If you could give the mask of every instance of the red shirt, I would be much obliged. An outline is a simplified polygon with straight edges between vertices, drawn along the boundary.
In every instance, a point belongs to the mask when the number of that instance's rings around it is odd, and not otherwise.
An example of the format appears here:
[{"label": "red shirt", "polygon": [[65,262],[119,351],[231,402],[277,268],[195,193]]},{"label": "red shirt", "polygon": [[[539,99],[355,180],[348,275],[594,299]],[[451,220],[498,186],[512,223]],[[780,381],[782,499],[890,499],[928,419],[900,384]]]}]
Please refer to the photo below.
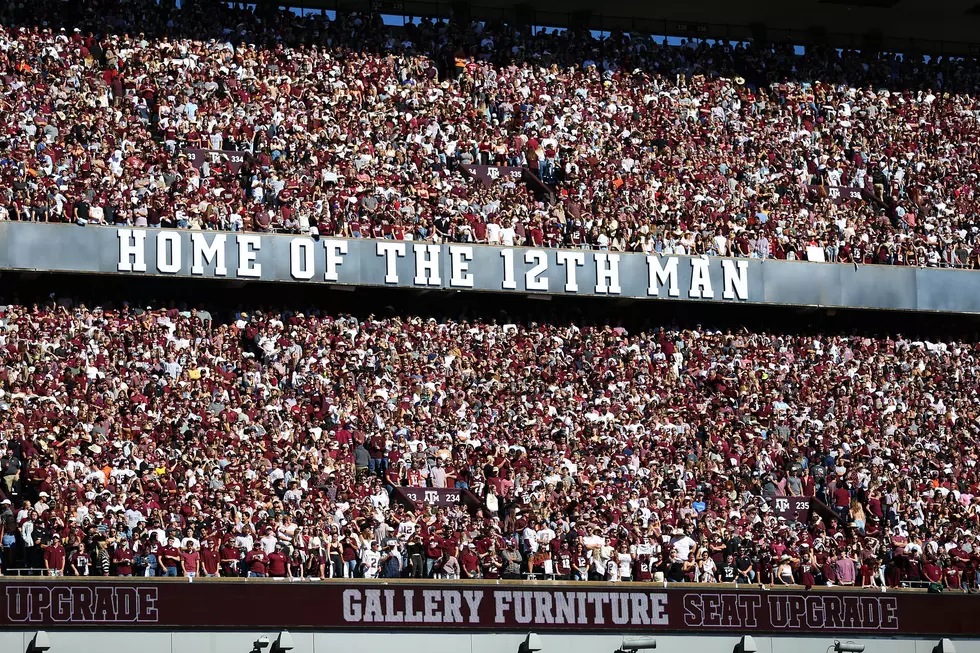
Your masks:
[{"label": "red shirt", "polygon": [[116,573],[120,575],[133,574],[132,565],[133,553],[126,547],[120,547],[115,550],[113,558],[116,564]]},{"label": "red shirt", "polygon": [[197,573],[199,569],[200,555],[198,552],[194,551],[190,552],[182,551],[180,555],[186,573]]},{"label": "red shirt", "polygon": [[286,576],[286,565],[288,561],[287,557],[282,553],[277,551],[268,555],[268,573],[272,576]]},{"label": "red shirt", "polygon": [[[233,546],[227,545],[221,548],[220,559],[225,560],[239,560],[239,553]],[[230,562],[222,563],[222,567],[224,574],[229,576],[236,575],[234,565]]]},{"label": "red shirt", "polygon": [[180,553],[174,546],[164,546],[160,552],[160,557],[162,562],[165,567],[176,567],[180,557]]},{"label": "red shirt", "polygon": [[264,574],[266,573],[266,568],[267,560],[265,552],[260,549],[254,549],[248,552],[245,557],[245,563],[249,572]]},{"label": "red shirt", "polygon": [[202,548],[200,551],[202,570],[205,574],[213,575],[217,575],[220,559],[219,554],[211,548]]},{"label": "red shirt", "polygon": [[45,561],[49,569],[59,570],[63,570],[65,562],[65,550],[61,544],[52,544],[45,549],[44,556]]}]

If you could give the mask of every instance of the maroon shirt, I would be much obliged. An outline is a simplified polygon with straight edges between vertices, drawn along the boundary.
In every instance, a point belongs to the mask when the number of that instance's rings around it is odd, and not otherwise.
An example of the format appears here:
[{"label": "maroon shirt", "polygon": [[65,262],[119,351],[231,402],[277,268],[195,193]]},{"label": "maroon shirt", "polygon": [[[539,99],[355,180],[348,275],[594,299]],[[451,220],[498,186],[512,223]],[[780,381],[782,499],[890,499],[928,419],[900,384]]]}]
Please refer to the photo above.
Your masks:
[{"label": "maroon shirt", "polygon": [[185,573],[195,573],[198,571],[198,567],[200,560],[200,554],[195,551],[188,552],[183,550],[180,554]]},{"label": "maroon shirt", "polygon": [[202,572],[211,575],[217,575],[220,561],[219,553],[212,548],[207,547],[200,549]]},{"label": "maroon shirt", "polygon": [[160,557],[164,567],[177,567],[179,563],[180,553],[177,548],[170,546],[164,546],[160,551]]},{"label": "maroon shirt", "polygon": [[116,573],[120,575],[129,575],[133,573],[132,564],[133,556],[128,547],[123,546],[117,548],[114,553],[113,559],[116,564]]},{"label": "maroon shirt", "polygon": [[45,549],[44,558],[48,568],[55,570],[63,570],[66,556],[65,550],[61,544],[56,543],[50,545]]},{"label": "maroon shirt", "polygon": [[281,577],[286,575],[286,565],[288,561],[287,557],[281,552],[276,551],[268,555],[268,573],[272,576]]},{"label": "maroon shirt", "polygon": [[245,557],[245,563],[249,572],[264,574],[266,573],[267,558],[265,552],[261,549],[254,549],[248,552]]}]

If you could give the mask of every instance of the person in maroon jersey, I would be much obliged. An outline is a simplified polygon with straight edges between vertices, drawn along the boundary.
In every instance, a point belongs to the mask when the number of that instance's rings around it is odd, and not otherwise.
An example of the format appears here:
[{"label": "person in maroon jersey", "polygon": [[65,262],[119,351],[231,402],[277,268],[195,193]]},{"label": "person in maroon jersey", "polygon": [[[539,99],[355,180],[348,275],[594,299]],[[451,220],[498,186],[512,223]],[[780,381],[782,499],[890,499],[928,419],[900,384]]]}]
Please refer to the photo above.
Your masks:
[{"label": "person in maroon jersey", "polygon": [[940,583],[941,585],[943,581],[943,570],[932,555],[927,555],[923,557],[921,564],[921,574],[922,580],[930,584]]},{"label": "person in maroon jersey", "polygon": [[425,549],[426,561],[425,578],[431,578],[433,569],[437,562],[442,556],[442,538],[437,534],[430,531],[425,534]]},{"label": "person in maroon jersey", "polygon": [[282,543],[276,543],[274,551],[267,555],[267,573],[269,577],[280,578],[291,577],[288,561],[288,557],[284,553]]},{"label": "person in maroon jersey", "polygon": [[313,538],[311,545],[306,558],[303,564],[303,575],[308,578],[319,579],[323,579],[327,577],[326,573],[327,569],[327,560],[323,549],[321,548],[319,538]]},{"label": "person in maroon jersey", "polygon": [[578,544],[572,558],[571,571],[571,580],[583,581],[588,579],[588,572],[589,562],[588,553],[583,544]]},{"label": "person in maroon jersey", "polygon": [[44,563],[49,575],[54,576],[60,576],[64,575],[66,559],[65,549],[62,544],[60,534],[54,533],[52,542],[45,548],[44,555]]},{"label": "person in maroon jersey", "polygon": [[178,571],[180,563],[180,551],[175,544],[175,539],[160,548],[160,555],[161,565],[165,571],[164,575],[170,577],[174,577],[178,576]]},{"label": "person in maroon jersey", "polygon": [[183,550],[180,554],[181,568],[183,575],[189,578],[194,578],[198,576],[200,572],[200,553],[195,550],[192,543],[188,542]]},{"label": "person in maroon jersey", "polygon": [[651,582],[653,578],[653,567],[650,555],[645,553],[636,556],[633,575],[634,579],[638,582]]},{"label": "person in maroon jersey", "polygon": [[134,555],[127,540],[123,540],[116,548],[113,554],[113,562],[115,563],[116,575],[121,576],[133,576],[133,561]]},{"label": "person in maroon jersey", "polygon": [[253,545],[253,549],[246,554],[244,562],[247,572],[248,577],[266,577],[267,573],[267,555],[262,548],[261,542],[256,541]]},{"label": "person in maroon jersey", "polygon": [[572,569],[572,554],[568,541],[562,541],[557,554],[554,558],[554,572],[557,580],[570,580]]},{"label": "person in maroon jersey", "polygon": [[972,592],[977,589],[977,569],[975,563],[970,562],[962,572],[962,581],[964,590]]},{"label": "person in maroon jersey", "polygon": [[943,566],[943,584],[947,589],[962,590],[962,571],[956,566],[948,555],[942,557],[941,561]]},{"label": "person in maroon jersey", "polygon": [[499,551],[497,547],[496,541],[491,541],[489,547],[484,553],[480,555],[483,572],[484,579],[499,579],[501,575],[502,562]]},{"label": "person in maroon jersey", "polygon": [[213,538],[206,538],[202,543],[199,551],[201,562],[201,572],[204,577],[217,577],[219,572],[220,564],[220,555],[215,546]]},{"label": "person in maroon jersey", "polygon": [[234,577],[242,575],[239,565],[241,558],[240,551],[234,545],[234,540],[228,539],[222,545],[219,551],[220,567],[220,572],[223,577]]},{"label": "person in maroon jersey", "polygon": [[459,560],[462,572],[461,578],[468,579],[478,579],[482,577],[480,565],[480,560],[476,552],[476,546],[472,543],[468,543],[464,547]]}]

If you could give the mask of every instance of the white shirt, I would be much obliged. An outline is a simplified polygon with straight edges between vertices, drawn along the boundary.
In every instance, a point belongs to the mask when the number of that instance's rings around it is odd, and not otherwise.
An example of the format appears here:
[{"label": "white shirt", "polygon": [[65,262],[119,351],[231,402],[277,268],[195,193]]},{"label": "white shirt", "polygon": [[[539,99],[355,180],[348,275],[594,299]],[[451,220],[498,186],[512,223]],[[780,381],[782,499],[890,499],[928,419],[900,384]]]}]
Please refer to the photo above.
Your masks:
[{"label": "white shirt", "polygon": [[263,550],[266,554],[270,554],[275,551],[275,547],[278,539],[274,534],[270,534],[261,538],[260,542],[262,545]]},{"label": "white shirt", "polygon": [[671,543],[675,548],[674,560],[683,562],[687,560],[689,553],[696,544],[695,540],[685,535],[673,537]]},{"label": "white shirt", "polygon": [[364,578],[372,578],[377,577],[380,559],[380,553],[370,549],[366,549],[361,554],[361,562],[363,566],[364,574]]}]

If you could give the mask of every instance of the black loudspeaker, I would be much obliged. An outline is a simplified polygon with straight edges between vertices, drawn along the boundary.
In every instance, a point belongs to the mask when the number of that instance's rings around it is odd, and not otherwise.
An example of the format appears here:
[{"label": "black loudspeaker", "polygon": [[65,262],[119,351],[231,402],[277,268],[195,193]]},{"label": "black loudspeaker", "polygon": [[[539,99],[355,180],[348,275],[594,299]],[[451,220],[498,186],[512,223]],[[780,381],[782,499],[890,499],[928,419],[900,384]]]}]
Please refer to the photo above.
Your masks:
[{"label": "black loudspeaker", "polygon": [[452,2],[451,7],[453,18],[462,23],[469,23],[471,18],[471,8],[469,3],[460,1],[456,1]]},{"label": "black loudspeaker", "polygon": [[523,26],[533,25],[535,13],[531,5],[527,3],[514,5],[514,21],[516,25]]},{"label": "black loudspeaker", "polygon": [[764,44],[769,43],[768,29],[766,25],[761,23],[754,23],[749,26],[753,42],[757,44]]},{"label": "black loudspeaker", "polygon": [[592,12],[588,10],[574,12],[569,15],[569,28],[574,31],[585,31],[591,29]]},{"label": "black loudspeaker", "polygon": [[863,37],[862,42],[863,49],[872,52],[877,52],[881,51],[883,43],[881,32],[875,31],[866,33]]}]

